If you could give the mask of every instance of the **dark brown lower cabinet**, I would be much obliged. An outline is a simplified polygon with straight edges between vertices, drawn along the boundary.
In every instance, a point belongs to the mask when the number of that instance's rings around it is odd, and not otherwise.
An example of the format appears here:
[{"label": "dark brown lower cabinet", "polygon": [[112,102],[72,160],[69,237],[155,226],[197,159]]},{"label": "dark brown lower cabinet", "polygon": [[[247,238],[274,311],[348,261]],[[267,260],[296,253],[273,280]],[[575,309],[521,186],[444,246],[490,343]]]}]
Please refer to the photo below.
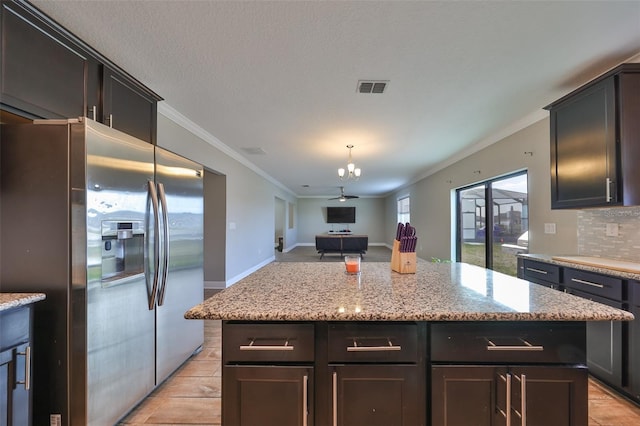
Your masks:
[{"label": "dark brown lower cabinet", "polygon": [[587,409],[587,369],[582,367],[520,366],[492,366],[445,365],[431,367],[432,426],[483,426],[504,425],[533,426],[586,426],[588,422]]},{"label": "dark brown lower cabinet", "polygon": [[421,381],[418,367],[414,365],[338,365],[330,367],[332,388],[332,418],[330,424],[334,426],[411,426],[423,424],[421,410],[424,411],[423,393],[419,391]]},{"label": "dark brown lower cabinet", "polygon": [[314,398],[313,367],[291,366],[239,366],[232,365],[224,367],[223,375],[225,382],[223,404],[224,426],[312,426],[314,417],[313,404]]}]

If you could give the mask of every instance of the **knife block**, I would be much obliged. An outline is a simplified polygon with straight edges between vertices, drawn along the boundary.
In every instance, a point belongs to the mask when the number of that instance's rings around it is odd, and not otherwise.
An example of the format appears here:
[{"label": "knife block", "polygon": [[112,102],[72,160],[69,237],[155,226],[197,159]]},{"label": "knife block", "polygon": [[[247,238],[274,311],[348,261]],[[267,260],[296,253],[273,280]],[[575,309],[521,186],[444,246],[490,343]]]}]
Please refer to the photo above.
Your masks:
[{"label": "knife block", "polygon": [[416,262],[417,260],[415,252],[400,252],[399,249],[400,242],[395,239],[392,250],[391,263],[391,269],[396,272],[403,274],[416,273]]}]

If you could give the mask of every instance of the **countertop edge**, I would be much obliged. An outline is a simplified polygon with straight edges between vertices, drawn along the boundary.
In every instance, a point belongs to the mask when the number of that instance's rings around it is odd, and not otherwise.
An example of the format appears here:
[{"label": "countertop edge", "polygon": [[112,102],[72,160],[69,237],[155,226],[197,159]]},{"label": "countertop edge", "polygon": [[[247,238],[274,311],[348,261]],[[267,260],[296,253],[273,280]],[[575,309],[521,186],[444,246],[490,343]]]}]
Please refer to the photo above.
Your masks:
[{"label": "countertop edge", "polygon": [[0,293],[0,311],[5,311],[14,308],[29,305],[45,299],[46,295],[43,293]]}]

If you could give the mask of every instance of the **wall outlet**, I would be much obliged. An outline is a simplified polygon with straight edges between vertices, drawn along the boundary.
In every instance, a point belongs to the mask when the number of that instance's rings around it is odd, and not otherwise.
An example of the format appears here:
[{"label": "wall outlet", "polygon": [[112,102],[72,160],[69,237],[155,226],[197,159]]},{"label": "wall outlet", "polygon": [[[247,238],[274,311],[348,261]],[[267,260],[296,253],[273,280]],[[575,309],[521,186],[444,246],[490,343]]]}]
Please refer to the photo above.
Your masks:
[{"label": "wall outlet", "polygon": [[556,223],[545,223],[544,226],[544,233],[547,234],[556,234]]},{"label": "wall outlet", "polygon": [[62,425],[61,414],[51,414],[50,417],[50,426],[60,426]]},{"label": "wall outlet", "polygon": [[605,229],[606,236],[617,237],[619,233],[619,227],[617,223],[607,223],[606,226],[606,231]]}]

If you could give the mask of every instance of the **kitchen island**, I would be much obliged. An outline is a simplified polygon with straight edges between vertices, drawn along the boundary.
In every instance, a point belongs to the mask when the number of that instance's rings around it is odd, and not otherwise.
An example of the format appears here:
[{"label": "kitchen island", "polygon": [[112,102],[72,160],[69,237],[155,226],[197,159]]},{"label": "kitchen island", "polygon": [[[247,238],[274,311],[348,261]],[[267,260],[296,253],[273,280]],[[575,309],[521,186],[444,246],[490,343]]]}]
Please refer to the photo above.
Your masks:
[{"label": "kitchen island", "polygon": [[343,263],[272,263],[185,313],[187,319],[223,319],[223,425],[412,425],[510,424],[587,425],[587,374],[585,366],[586,321],[632,321],[632,314],[468,264],[418,262],[416,275],[391,272],[389,263],[363,263],[361,276],[345,275]]}]

